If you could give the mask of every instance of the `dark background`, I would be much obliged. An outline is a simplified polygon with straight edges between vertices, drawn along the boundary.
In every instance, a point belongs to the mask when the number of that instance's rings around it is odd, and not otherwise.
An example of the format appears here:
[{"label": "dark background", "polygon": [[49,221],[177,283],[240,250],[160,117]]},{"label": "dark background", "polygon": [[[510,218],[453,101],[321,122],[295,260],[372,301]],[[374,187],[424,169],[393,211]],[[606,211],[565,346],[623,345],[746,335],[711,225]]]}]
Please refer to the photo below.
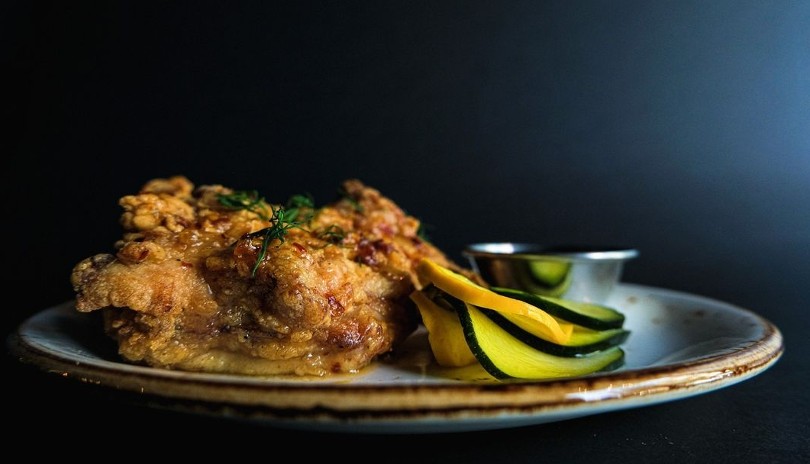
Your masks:
[{"label": "dark background", "polygon": [[[110,250],[119,235],[117,199],[152,178],[183,174],[197,184],[218,183],[241,189],[257,189],[269,199],[283,201],[293,193],[310,192],[319,204],[333,199],[339,182],[353,176],[378,189],[428,224],[431,240],[459,261],[465,243],[497,240],[630,245],[642,253],[626,267],[624,280],[701,294],[753,310],[776,324],[785,334],[786,354],[770,371],[731,388],[668,404],[517,430],[415,437],[378,437],[388,461],[421,459],[432,448],[435,457],[539,463],[541,458],[616,462],[634,458],[672,462],[799,462],[810,454],[807,383],[810,379],[808,356],[810,257],[810,3],[802,1],[715,1],[312,2],[8,2],[2,8],[3,70],[12,81],[3,87],[8,132],[4,175],[6,261],[4,327],[9,332],[28,315],[71,298],[70,270],[81,258]],[[70,426],[77,412],[100,424],[94,434],[135,434],[125,417],[148,421],[156,434],[177,429],[284,444],[302,434],[131,407],[75,384],[24,369],[11,360],[17,402],[31,413],[13,417],[23,431],[44,423],[54,438],[81,435]],[[309,433],[324,447],[365,455],[365,437]]]}]

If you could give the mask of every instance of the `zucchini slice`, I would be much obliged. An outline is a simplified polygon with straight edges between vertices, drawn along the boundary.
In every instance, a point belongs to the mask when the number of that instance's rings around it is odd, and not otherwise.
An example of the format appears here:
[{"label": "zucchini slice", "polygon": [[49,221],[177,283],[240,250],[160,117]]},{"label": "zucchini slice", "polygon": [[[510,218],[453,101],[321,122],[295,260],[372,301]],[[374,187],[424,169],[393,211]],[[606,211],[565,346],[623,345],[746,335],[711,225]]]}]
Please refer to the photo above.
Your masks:
[{"label": "zucchini slice", "polygon": [[428,342],[438,365],[445,367],[461,367],[476,363],[477,359],[470,350],[465,338],[457,313],[454,309],[449,309],[432,301],[424,292],[415,291],[410,294],[410,299],[416,304],[428,333]]},{"label": "zucchini slice", "polygon": [[[504,314],[484,308],[477,308],[511,335],[538,350],[554,355],[572,357],[590,353],[619,345],[629,337],[630,331],[622,328],[601,330],[597,331],[579,326],[575,326],[570,338],[566,343],[556,343],[549,339],[544,332],[538,329],[535,321],[520,315]],[[448,312],[458,313],[459,309],[464,307],[464,302],[429,284],[420,293],[421,297]]]},{"label": "zucchini slice", "polygon": [[463,308],[458,308],[459,319],[464,330],[465,337],[472,352],[487,372],[494,377],[500,379],[548,379],[579,376],[619,368],[624,362],[624,351],[618,346],[579,357],[567,357],[555,356],[536,349],[517,339],[488,317],[480,310],[469,304],[465,304]]},{"label": "zucchini slice", "polygon": [[570,262],[558,261],[540,261],[536,262],[532,261],[528,263],[530,274],[534,279],[538,285],[548,288],[560,287],[568,278],[571,267]]},{"label": "zucchini slice", "polygon": [[501,312],[522,315],[536,321],[538,325],[538,330],[542,330],[551,341],[564,342],[568,340],[573,330],[573,325],[556,319],[542,309],[530,303],[496,293],[490,289],[480,286],[462,275],[440,265],[426,258],[421,260],[417,267],[417,272],[422,280],[433,285],[448,294],[467,303]]},{"label": "zucchini slice", "polygon": [[569,288],[571,284],[571,263],[563,261],[533,261],[525,263],[526,267],[525,272],[516,273],[515,278],[520,281],[518,287],[542,295],[561,297]]},{"label": "zucchini slice", "polygon": [[526,302],[541,309],[552,316],[577,325],[597,331],[622,328],[625,320],[625,315],[611,307],[592,303],[560,299],[548,296],[539,295],[515,289],[500,287],[491,287],[492,291],[498,294]]},{"label": "zucchini slice", "polygon": [[576,326],[568,342],[559,344],[546,340],[541,333],[537,333],[533,329],[532,324],[518,316],[500,314],[490,310],[482,309],[485,315],[511,335],[519,340],[536,349],[556,356],[573,357],[591,353],[619,345],[626,341],[631,331],[620,328],[597,331]]}]

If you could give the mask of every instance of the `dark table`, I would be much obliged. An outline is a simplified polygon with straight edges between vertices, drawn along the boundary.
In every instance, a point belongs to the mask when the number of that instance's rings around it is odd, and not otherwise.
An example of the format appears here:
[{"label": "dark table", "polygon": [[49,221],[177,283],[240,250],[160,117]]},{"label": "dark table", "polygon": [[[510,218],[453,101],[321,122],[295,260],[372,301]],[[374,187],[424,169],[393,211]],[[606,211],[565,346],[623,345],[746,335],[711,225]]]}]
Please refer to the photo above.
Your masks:
[{"label": "dark table", "polygon": [[68,278],[72,266],[88,255],[109,250],[119,235],[117,199],[151,178],[183,173],[198,183],[221,183],[243,189],[256,188],[273,200],[306,190],[325,201],[343,178],[360,177],[427,222],[432,240],[455,257],[466,243],[494,240],[631,244],[642,253],[626,270],[625,281],[704,295],[754,311],[774,323],[784,334],[785,354],[772,368],[735,386],[678,401],[536,426],[480,432],[415,435],[366,435],[301,432],[147,407],[117,391],[58,376],[4,357],[6,447],[32,454],[92,458],[220,457],[280,461],[291,452],[295,459],[400,462],[628,462],[797,463],[810,461],[810,371],[808,287],[810,280],[810,113],[808,107],[808,2],[556,2],[514,2],[337,2],[289,4],[282,8],[261,3],[116,2],[96,6],[80,2],[7,2],[2,19],[11,85],[4,87],[11,132],[4,183],[5,281],[4,334],[10,334],[28,315],[73,298]]}]

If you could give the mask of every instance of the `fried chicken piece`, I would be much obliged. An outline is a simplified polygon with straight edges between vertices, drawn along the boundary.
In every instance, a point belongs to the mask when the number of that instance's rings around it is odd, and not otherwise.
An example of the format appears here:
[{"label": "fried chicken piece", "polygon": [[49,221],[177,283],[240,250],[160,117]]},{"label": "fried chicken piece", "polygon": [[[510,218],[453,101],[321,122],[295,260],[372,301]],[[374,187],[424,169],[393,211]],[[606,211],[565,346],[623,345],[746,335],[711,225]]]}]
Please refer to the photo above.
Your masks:
[{"label": "fried chicken piece", "polygon": [[[260,375],[282,374],[315,375],[356,372],[395,347],[418,327],[418,313],[408,299],[409,292],[420,286],[414,269],[421,258],[427,257],[461,272],[469,272],[449,260],[443,252],[418,236],[419,220],[404,213],[395,203],[356,179],[342,183],[343,198],[319,210],[305,206],[293,209],[268,204],[256,196],[217,185],[196,187],[183,176],[149,181],[138,194],[125,196],[118,201],[124,210],[120,221],[126,233],[116,245],[117,253],[92,256],[76,264],[71,276],[78,312],[103,310],[106,332],[117,340],[120,354],[129,361],[170,369]],[[288,221],[291,213],[297,212],[298,227]]]}]

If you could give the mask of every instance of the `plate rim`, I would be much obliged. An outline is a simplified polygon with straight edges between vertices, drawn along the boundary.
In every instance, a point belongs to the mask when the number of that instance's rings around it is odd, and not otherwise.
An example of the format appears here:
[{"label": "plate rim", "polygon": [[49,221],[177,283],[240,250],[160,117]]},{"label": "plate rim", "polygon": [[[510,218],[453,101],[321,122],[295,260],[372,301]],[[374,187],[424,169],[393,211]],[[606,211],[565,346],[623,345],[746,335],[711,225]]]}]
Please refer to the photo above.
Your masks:
[{"label": "plate rim", "polygon": [[643,285],[622,283],[622,287],[677,297],[694,299],[747,315],[756,321],[762,329],[762,336],[737,350],[685,362],[636,368],[565,379],[492,383],[460,382],[446,383],[360,384],[311,381],[295,382],[275,382],[249,376],[184,372],[112,362],[114,368],[87,363],[68,356],[51,352],[25,335],[26,327],[37,317],[72,306],[72,299],[28,316],[6,340],[11,352],[21,361],[62,377],[130,393],[156,407],[197,413],[258,421],[284,427],[376,433],[490,429],[540,423],[621,409],[660,403],[730,386],[761,373],[777,362],[784,352],[784,337],[774,324],[754,312],[720,300],[685,292]]}]

